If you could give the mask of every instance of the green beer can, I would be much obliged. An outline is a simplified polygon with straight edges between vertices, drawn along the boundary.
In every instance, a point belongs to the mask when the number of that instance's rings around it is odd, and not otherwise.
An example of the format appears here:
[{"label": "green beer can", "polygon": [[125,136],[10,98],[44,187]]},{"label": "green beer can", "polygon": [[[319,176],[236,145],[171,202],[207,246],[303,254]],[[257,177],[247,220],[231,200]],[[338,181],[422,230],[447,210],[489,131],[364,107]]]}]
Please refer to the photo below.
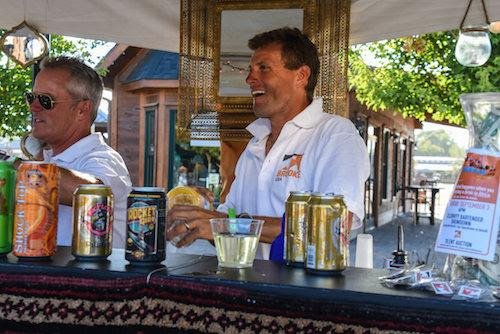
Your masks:
[{"label": "green beer can", "polygon": [[16,172],[11,162],[7,161],[0,161],[0,254],[4,254],[9,253],[12,249],[13,226],[14,216],[14,204],[16,176]]}]

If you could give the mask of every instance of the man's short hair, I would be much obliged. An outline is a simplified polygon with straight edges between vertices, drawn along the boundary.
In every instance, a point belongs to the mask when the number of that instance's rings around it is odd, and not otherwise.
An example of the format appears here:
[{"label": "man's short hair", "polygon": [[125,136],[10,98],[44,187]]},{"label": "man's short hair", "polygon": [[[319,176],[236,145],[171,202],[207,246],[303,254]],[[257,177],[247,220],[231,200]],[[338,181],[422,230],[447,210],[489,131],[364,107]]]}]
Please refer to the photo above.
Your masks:
[{"label": "man's short hair", "polygon": [[41,62],[40,67],[42,69],[67,69],[70,73],[70,79],[67,87],[66,88],[70,95],[75,99],[90,100],[92,101],[91,124],[95,121],[102,96],[103,88],[103,84],[101,78],[97,72],[86,64],[81,60],[77,58],[64,56],[60,56],[56,57],[50,57],[46,58]]},{"label": "man's short hair", "polygon": [[317,80],[320,66],[317,48],[306,35],[297,28],[282,27],[278,29],[258,34],[251,38],[248,42],[248,47],[254,51],[261,47],[274,43],[279,43],[282,47],[282,56],[286,68],[290,70],[295,70],[306,64],[310,68],[311,72],[306,89],[308,99],[312,101]]}]

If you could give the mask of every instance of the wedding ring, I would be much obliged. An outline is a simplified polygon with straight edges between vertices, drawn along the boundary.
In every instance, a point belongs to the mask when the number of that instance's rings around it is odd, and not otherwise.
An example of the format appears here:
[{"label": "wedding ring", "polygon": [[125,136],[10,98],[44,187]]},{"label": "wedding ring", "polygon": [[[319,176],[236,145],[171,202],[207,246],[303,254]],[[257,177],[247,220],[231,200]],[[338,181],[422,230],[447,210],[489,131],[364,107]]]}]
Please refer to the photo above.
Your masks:
[{"label": "wedding ring", "polygon": [[183,223],[187,230],[188,231],[190,231],[190,227],[188,223],[185,221]]}]

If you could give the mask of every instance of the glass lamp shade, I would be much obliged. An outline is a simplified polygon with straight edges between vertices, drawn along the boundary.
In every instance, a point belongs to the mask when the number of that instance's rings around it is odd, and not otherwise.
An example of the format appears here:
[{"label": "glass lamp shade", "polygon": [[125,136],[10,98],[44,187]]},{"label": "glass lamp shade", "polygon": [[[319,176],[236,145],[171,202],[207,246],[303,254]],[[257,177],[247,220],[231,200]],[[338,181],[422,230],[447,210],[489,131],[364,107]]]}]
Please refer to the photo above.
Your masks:
[{"label": "glass lamp shade", "polygon": [[491,45],[488,32],[482,29],[465,29],[460,31],[455,50],[455,56],[457,60],[461,65],[469,67],[475,67],[483,65],[489,59],[491,52]]}]

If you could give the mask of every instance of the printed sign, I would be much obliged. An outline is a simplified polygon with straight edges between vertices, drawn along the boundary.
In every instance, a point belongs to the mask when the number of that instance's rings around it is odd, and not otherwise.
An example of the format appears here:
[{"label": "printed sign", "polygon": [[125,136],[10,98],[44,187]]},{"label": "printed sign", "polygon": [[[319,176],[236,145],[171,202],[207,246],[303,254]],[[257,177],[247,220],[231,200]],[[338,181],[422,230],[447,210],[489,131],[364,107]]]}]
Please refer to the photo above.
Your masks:
[{"label": "printed sign", "polygon": [[470,257],[490,261],[494,260],[499,226],[500,210],[499,204],[500,153],[478,149],[470,149],[465,160],[464,164],[445,213],[438,235],[435,248],[436,251]]}]

